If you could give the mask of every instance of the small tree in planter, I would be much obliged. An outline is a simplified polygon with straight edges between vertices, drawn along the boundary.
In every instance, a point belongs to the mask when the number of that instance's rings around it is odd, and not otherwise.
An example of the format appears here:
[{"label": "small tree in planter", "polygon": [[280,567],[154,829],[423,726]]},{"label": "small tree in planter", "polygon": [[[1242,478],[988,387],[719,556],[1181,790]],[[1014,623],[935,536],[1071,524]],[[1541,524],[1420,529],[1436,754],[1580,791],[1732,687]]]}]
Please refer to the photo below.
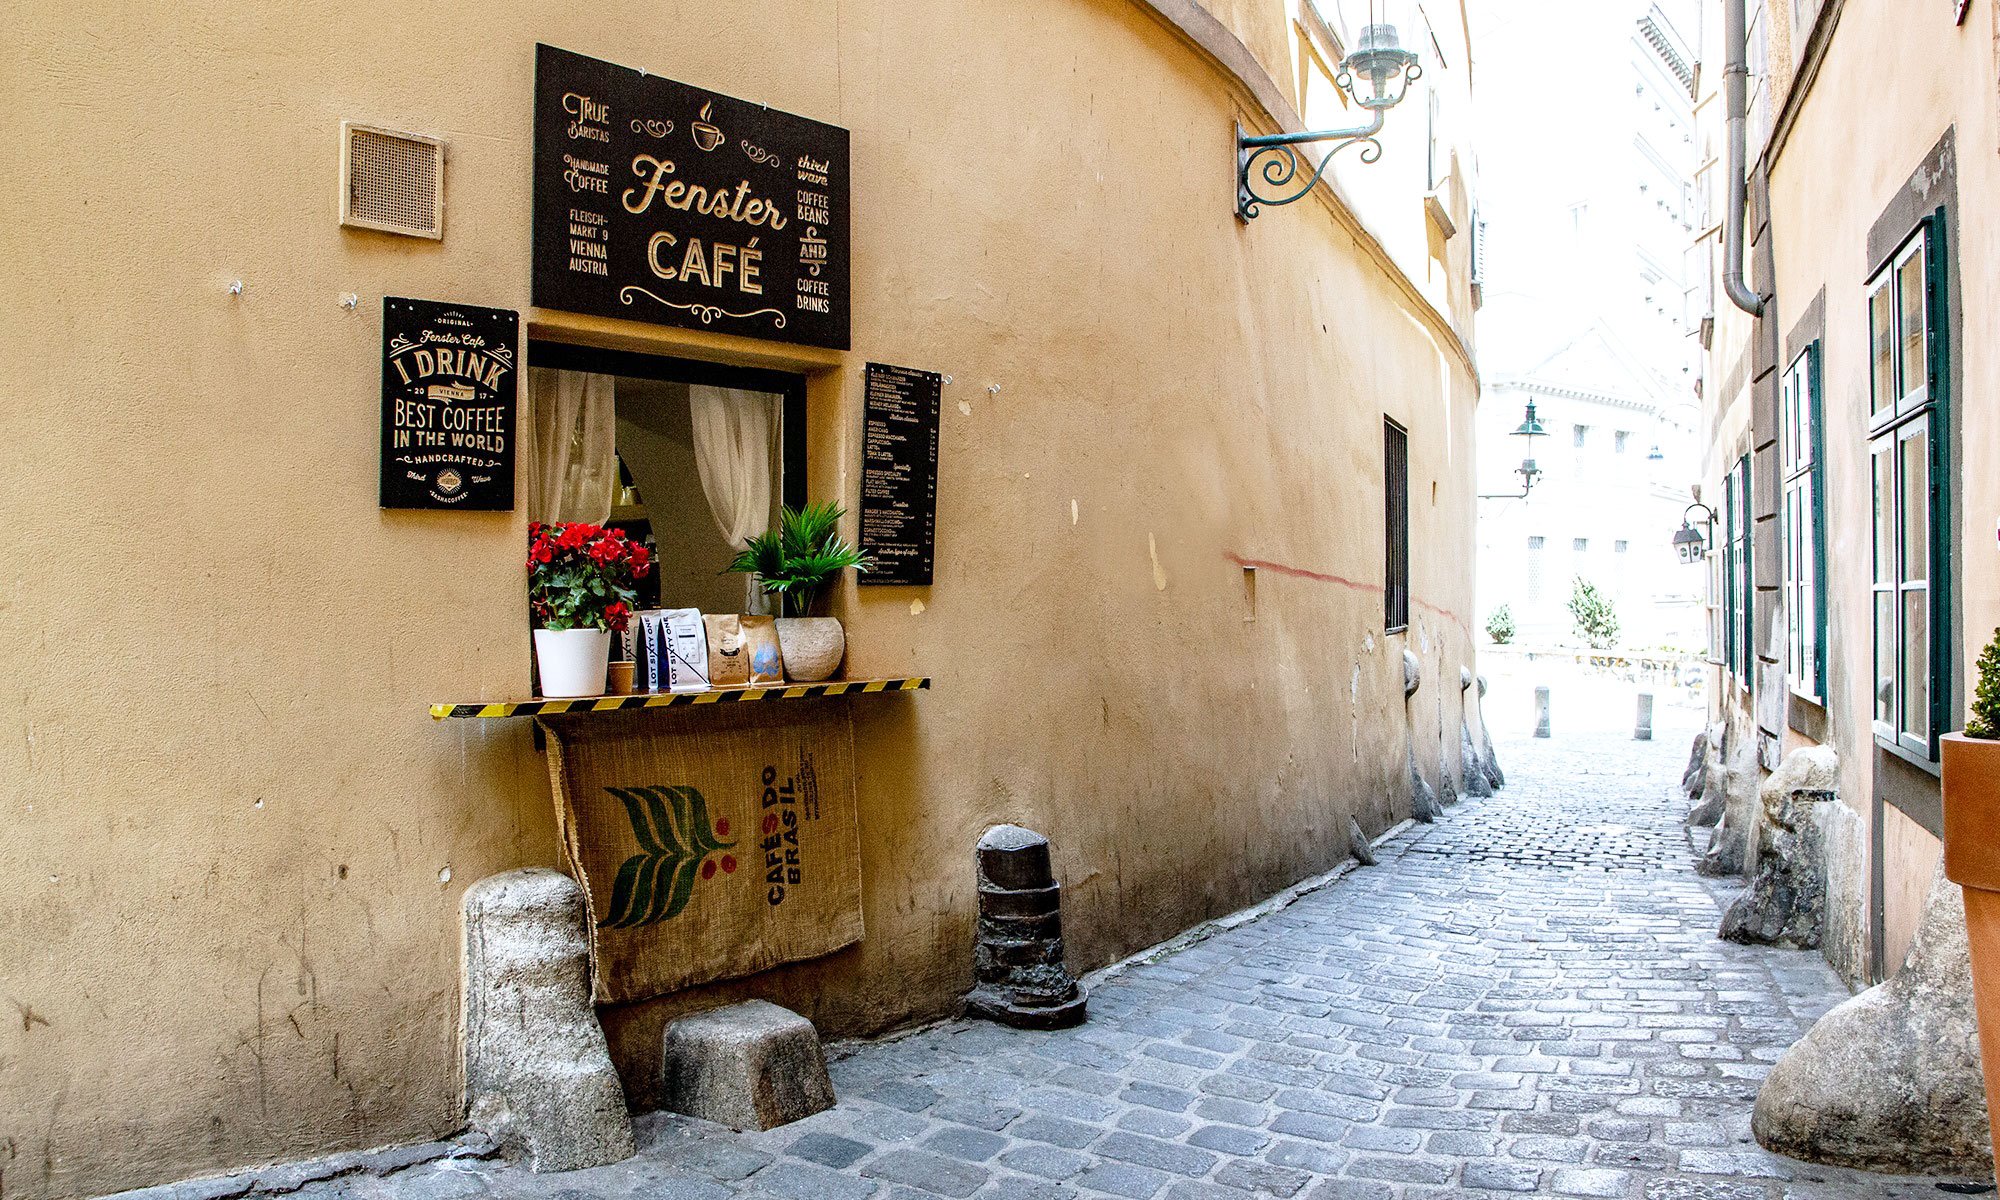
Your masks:
[{"label": "small tree in planter", "polygon": [[1517,633],[1516,624],[1509,605],[1502,603],[1490,614],[1485,628],[1494,643],[1503,645],[1511,642]]},{"label": "small tree in planter", "polygon": [[1995,836],[2000,827],[2000,628],[1980,656],[1970,718],[1963,733],[1945,734],[1942,740],[1944,874],[1960,886],[1969,936],[1972,981],[1990,1114],[2000,1138],[2000,839]]},{"label": "small tree in planter", "polygon": [[636,596],[636,582],[652,569],[650,551],[620,530],[587,523],[531,524],[528,560],[529,597],[543,696],[567,697],[603,694],[611,633],[625,630]]},{"label": "small tree in planter", "polygon": [[837,503],[822,502],[800,509],[782,508],[778,527],[752,538],[726,570],[754,575],[767,594],[777,597],[780,613],[776,625],[787,676],[798,681],[811,682],[829,677],[838,667],[844,652],[844,633],[837,619],[816,614],[831,583],[846,569],[865,571],[874,566],[871,559],[837,534],[845,512]]},{"label": "small tree in planter", "polygon": [[1977,663],[1977,678],[1974,698],[1971,705],[1971,717],[1965,729],[1967,738],[1991,741],[2000,740],[2000,629],[1996,629],[1994,640],[1985,647]]},{"label": "small tree in planter", "polygon": [[1567,605],[1573,617],[1575,631],[1594,649],[1608,649],[1616,645],[1621,629],[1612,602],[1587,580],[1577,576],[1574,582],[1572,596]]}]

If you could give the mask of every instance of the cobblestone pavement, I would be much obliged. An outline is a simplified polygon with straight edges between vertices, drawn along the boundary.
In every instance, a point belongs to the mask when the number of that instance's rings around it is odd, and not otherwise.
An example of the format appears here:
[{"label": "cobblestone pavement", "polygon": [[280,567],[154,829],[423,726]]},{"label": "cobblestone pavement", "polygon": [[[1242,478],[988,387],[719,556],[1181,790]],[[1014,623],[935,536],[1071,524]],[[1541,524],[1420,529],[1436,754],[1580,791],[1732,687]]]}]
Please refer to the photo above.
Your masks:
[{"label": "cobblestone pavement", "polygon": [[850,1050],[834,1064],[838,1108],[768,1134],[740,1134],[669,1115],[640,1119],[641,1156],[616,1167],[541,1177],[495,1163],[449,1162],[306,1189],[361,1200],[588,1200],[592,1198],[910,1200],[935,1196],[1020,1200],[1093,1196],[1205,1200],[1269,1196],[1330,1200],[1440,1200],[1526,1193],[1647,1200],[1836,1200],[1944,1195],[1932,1183],[1829,1170],[1768,1155],[1751,1141],[1747,1123],[1758,1080],[1788,1044],[1846,993],[1818,956],[1722,944],[1714,934],[1729,888],[1694,876],[1672,791],[1688,741],[1586,736],[1502,746],[1511,785],[1492,800],[1469,800],[1381,848],[1381,865],[1357,870],[1281,910],[1128,969],[1098,986],[1085,1027],[1047,1035],[961,1022]]}]

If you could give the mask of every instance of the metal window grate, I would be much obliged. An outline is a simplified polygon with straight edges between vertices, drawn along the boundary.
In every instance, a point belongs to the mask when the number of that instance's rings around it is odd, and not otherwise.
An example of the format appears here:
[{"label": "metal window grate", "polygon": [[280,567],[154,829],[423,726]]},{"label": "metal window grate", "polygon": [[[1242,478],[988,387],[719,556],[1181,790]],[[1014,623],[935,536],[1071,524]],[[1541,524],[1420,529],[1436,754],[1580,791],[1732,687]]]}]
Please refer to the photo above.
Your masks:
[{"label": "metal window grate", "polygon": [[1408,471],[1408,444],[1406,431],[1392,420],[1385,419],[1384,435],[1385,487],[1385,574],[1386,628],[1391,632],[1408,627],[1410,602]]},{"label": "metal window grate", "polygon": [[348,122],[343,123],[341,223],[346,226],[432,239],[442,238],[444,145],[437,139]]}]

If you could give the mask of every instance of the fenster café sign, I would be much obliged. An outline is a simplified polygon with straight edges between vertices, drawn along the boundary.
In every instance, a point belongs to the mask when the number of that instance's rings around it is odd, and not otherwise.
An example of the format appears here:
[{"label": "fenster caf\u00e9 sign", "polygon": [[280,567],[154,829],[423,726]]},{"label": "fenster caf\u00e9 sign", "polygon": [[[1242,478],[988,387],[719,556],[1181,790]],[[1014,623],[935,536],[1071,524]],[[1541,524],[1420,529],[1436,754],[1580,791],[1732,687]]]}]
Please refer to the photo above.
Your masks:
[{"label": "fenster caf\u00e9 sign", "polygon": [[537,49],[534,128],[533,302],[549,308],[840,349],[849,348],[848,139],[847,130],[541,44]]}]

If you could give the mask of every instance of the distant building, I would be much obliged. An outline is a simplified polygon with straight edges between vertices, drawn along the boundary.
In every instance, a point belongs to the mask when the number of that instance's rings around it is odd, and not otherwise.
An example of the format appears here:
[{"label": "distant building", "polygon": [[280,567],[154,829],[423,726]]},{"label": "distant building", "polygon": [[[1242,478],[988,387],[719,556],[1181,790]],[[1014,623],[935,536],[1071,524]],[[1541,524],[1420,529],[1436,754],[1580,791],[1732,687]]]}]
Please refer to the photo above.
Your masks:
[{"label": "distant building", "polygon": [[[1568,602],[1576,579],[1587,580],[1612,599],[1621,624],[1621,644],[1632,648],[1698,650],[1704,645],[1706,624],[1699,577],[1678,561],[1669,538],[1689,500],[1682,479],[1690,465],[1689,412],[1663,413],[1656,398],[1669,389],[1601,326],[1597,325],[1522,374],[1489,380],[1479,419],[1481,487],[1479,609],[1482,623],[1503,603],[1509,607],[1523,645],[1574,642]],[[1503,498],[1518,487],[1521,458],[1530,452],[1527,439],[1513,435],[1531,401],[1546,434],[1531,449],[1540,475],[1525,499]]]},{"label": "distant building", "polygon": [[[1581,576],[1613,595],[1626,646],[1700,648],[1700,577],[1680,567],[1670,544],[1699,468],[1692,443],[1706,272],[1694,246],[1698,219],[1696,120],[1698,11],[1680,0],[1560,0],[1531,10],[1499,5],[1477,31],[1484,54],[1496,61],[1528,59],[1559,32],[1565,45],[1602,47],[1603,53],[1575,55],[1568,95],[1588,99],[1564,108],[1562,137],[1550,137],[1545,80],[1531,72],[1482,79],[1479,138],[1483,156],[1480,350],[1488,382],[1479,413],[1480,545],[1479,609],[1482,623],[1503,602],[1513,610],[1523,642],[1569,641],[1571,581]],[[1511,435],[1532,399],[1548,435],[1532,446]],[[1527,499],[1518,499],[1521,460],[1532,451],[1542,475]]]}]

